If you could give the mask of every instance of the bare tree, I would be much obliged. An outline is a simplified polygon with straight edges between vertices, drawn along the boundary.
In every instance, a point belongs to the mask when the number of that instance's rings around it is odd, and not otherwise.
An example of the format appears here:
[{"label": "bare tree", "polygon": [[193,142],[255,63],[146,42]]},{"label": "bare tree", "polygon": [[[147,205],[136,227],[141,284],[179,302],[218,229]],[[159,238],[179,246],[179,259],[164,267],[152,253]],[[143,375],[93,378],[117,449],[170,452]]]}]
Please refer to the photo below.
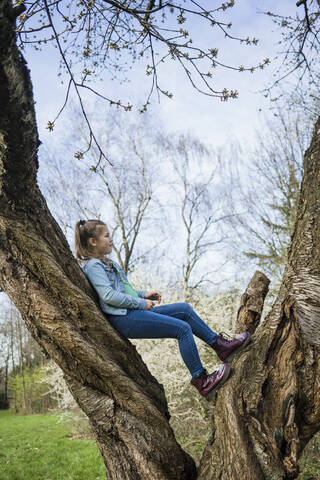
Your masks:
[{"label": "bare tree", "polygon": [[10,345],[6,337],[4,330],[4,327],[1,323],[0,328],[0,387],[1,385],[0,394],[0,409],[8,408],[8,386],[9,372],[10,350]]},{"label": "bare tree", "polygon": [[240,151],[240,146],[224,154],[229,158],[233,174],[225,176],[230,187],[229,204],[234,216],[230,217],[230,225],[232,234],[230,247],[234,254],[235,261],[244,269],[249,259],[264,270],[274,280],[277,289],[281,281],[287,260],[287,254],[291,236],[294,228],[300,191],[300,185],[303,174],[303,155],[312,137],[313,119],[305,115],[285,111],[278,107],[276,115],[273,120],[265,120],[261,128],[256,134],[257,141],[256,146],[252,152],[247,152]]},{"label": "bare tree", "polygon": [[[112,167],[106,162],[101,162],[95,170],[102,186],[108,194],[112,210],[112,235],[115,239],[114,248],[119,262],[126,273],[132,268],[133,264],[147,256],[150,251],[159,243],[156,237],[149,247],[143,246],[138,253],[133,254],[138,248],[138,239],[145,229],[146,220],[151,216],[150,209],[152,209],[153,224],[155,224],[157,206],[154,196],[155,183],[159,183],[159,176],[157,170],[158,157],[154,139],[158,128],[148,115],[130,121],[127,114],[114,114],[109,116],[103,129],[106,147]],[[98,151],[92,150],[94,164],[98,159]],[[145,135],[151,130],[152,135]]]},{"label": "bare tree", "polygon": [[[31,336],[19,312],[10,300],[4,298],[2,302],[1,307],[0,339],[2,346],[2,355],[0,358],[0,369],[3,365],[4,370],[5,388],[6,399],[8,396],[8,386],[9,378],[13,378],[17,375],[21,375],[21,386],[22,390],[21,403],[21,409],[24,414],[31,413],[30,391],[26,388],[26,371],[43,364],[45,357],[41,352],[38,345]],[[16,409],[16,402],[14,396],[14,403]],[[15,395],[15,389],[13,393]]]},{"label": "bare tree", "polygon": [[58,148],[55,145],[52,149],[48,147],[40,149],[40,166],[38,180],[50,208],[58,222],[64,234],[72,246],[73,238],[74,224],[81,218],[99,218],[101,213],[99,208],[104,200],[101,195],[97,195],[94,176],[87,166],[75,161],[71,162],[67,160],[69,153],[68,146]]},{"label": "bare tree", "polygon": [[179,223],[183,231],[184,254],[182,260],[182,267],[183,293],[185,300],[190,300],[193,291],[205,282],[210,280],[219,267],[209,267],[207,262],[205,273],[200,273],[199,268],[202,258],[210,256],[210,251],[217,250],[218,246],[225,238],[220,226],[221,222],[226,219],[227,215],[224,211],[223,200],[224,194],[219,185],[220,176],[218,156],[203,143],[193,136],[181,134],[175,137],[161,136],[159,140],[165,154],[173,168],[173,178],[171,182],[170,193],[174,203],[173,209],[177,214],[179,220],[174,222],[175,228],[174,237],[177,248],[181,253],[180,233]]},{"label": "bare tree", "polygon": [[[52,154],[46,152],[42,155],[43,161],[42,173],[40,183],[52,210],[64,231],[71,239],[75,222],[79,219],[102,218],[107,222],[114,240],[114,250],[120,264],[126,273],[138,262],[146,258],[160,243],[159,235],[154,235],[153,240],[148,238],[148,243],[139,241],[149,224],[155,229],[159,212],[159,207],[154,194],[160,178],[157,168],[157,150],[154,139],[160,124],[155,125],[148,115],[131,118],[132,114],[117,112],[112,112],[106,117],[99,114],[99,109],[95,107],[95,131],[100,144],[109,152],[109,162],[102,158],[97,167],[99,152],[93,147],[86,157],[66,164],[64,157],[73,145],[80,139],[85,143],[85,133],[83,124],[73,120],[72,134],[65,139],[65,151]],[[146,135],[146,131],[151,131],[153,135]],[[72,117],[79,118],[79,114]]]},{"label": "bare tree", "polygon": [[25,364],[23,356],[23,349],[22,326],[22,319],[18,318],[16,323],[17,329],[18,348],[19,360],[19,368],[21,376],[22,382],[22,394],[23,392],[22,401],[22,409],[24,414],[31,413],[29,405],[28,400],[26,389],[25,378]]},{"label": "bare tree", "polygon": [[[296,3],[297,8],[296,15],[280,15],[276,12],[265,12],[282,31],[282,38],[280,42],[281,48],[279,55],[282,61],[278,70],[275,82],[266,90],[270,95],[276,86],[282,85],[286,79],[294,77],[294,90],[304,87],[304,91],[311,89],[316,94],[319,102],[319,67],[320,39],[320,4],[319,0],[298,0]],[[292,95],[292,88],[282,93],[287,99]]]}]

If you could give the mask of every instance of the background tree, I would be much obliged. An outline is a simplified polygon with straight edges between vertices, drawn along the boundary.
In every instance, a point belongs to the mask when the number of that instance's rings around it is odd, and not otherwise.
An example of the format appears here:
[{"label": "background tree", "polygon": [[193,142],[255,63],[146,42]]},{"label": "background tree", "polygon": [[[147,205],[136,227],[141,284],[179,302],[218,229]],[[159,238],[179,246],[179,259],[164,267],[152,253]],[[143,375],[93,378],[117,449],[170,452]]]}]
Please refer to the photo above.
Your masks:
[{"label": "background tree", "polygon": [[[15,410],[25,414],[28,413],[35,413],[35,402],[40,405],[42,400],[35,397],[39,392],[39,387],[34,384],[32,388],[30,384],[30,374],[44,364],[45,358],[41,352],[38,345],[32,338],[19,312],[12,303],[7,299],[2,299],[2,317],[0,325],[0,341],[2,346],[1,351],[3,370],[2,375],[4,386],[4,408],[8,408],[9,396],[12,400],[12,405]],[[17,388],[14,387],[15,383]]]},{"label": "background tree", "polygon": [[4,333],[4,329],[1,324],[0,331],[0,353],[1,351],[0,358],[1,363],[0,370],[0,409],[7,409],[9,404],[8,393],[9,366],[10,354],[9,344],[6,340]]},{"label": "background tree", "polygon": [[[74,224],[80,219],[100,218],[107,222],[114,241],[114,251],[120,264],[126,273],[140,261],[145,261],[161,242],[162,233],[158,227],[160,214],[160,207],[155,197],[155,191],[160,184],[163,176],[157,167],[158,163],[158,151],[155,143],[156,131],[160,127],[149,115],[139,116],[119,111],[113,111],[106,117],[96,104],[94,125],[99,144],[109,153],[107,162],[104,158],[98,161],[99,152],[93,147],[85,158],[79,158],[77,163],[66,162],[65,158],[79,141],[86,142],[83,121],[72,120],[72,134],[65,137],[63,149],[57,151],[61,153],[42,152],[41,159],[43,163],[40,174],[40,184],[49,202],[51,209],[70,242],[73,246]],[[141,245],[140,236],[146,236],[148,228],[154,232]],[[75,119],[81,119],[78,110],[71,116]],[[151,130],[154,136],[145,134]]]},{"label": "background tree", "polygon": [[275,87],[283,86],[286,80],[293,80],[293,85],[289,89],[283,88],[281,95],[288,101],[290,98],[290,103],[294,105],[295,94],[304,91],[303,97],[307,97],[306,92],[311,91],[315,100],[319,101],[319,66],[320,40],[319,9],[320,5],[319,0],[299,0],[295,3],[298,7],[295,16],[283,15],[269,11],[265,13],[271,17],[273,21],[282,31],[282,38],[280,42],[281,48],[279,55],[282,60],[276,76],[275,82],[266,90],[269,94],[274,93]]},{"label": "background tree", "polygon": [[183,295],[186,302],[191,299],[193,291],[205,282],[210,281],[210,277],[220,267],[214,266],[210,267],[206,263],[205,272],[200,273],[199,267],[204,255],[209,255],[213,248],[217,251],[217,246],[224,240],[224,235],[219,227],[226,218],[223,201],[225,193],[219,186],[220,177],[219,166],[219,159],[213,151],[194,136],[181,134],[176,136],[167,137],[161,136],[159,140],[173,170],[170,191],[170,197],[175,198],[173,208],[174,214],[178,220],[174,222],[175,228],[173,234],[179,251],[176,252],[175,263],[181,255],[181,245],[179,240],[181,226],[183,233],[184,251],[182,259],[181,277],[183,282]]},{"label": "background tree", "polygon": [[[156,127],[149,116],[144,116],[130,121],[123,113],[115,112],[109,116],[103,129],[105,149],[109,152],[108,158],[112,165],[105,161],[101,161],[95,171],[100,179],[100,183],[106,191],[112,211],[111,230],[114,241],[114,250],[120,264],[126,273],[130,270],[137,261],[145,258],[151,250],[155,248],[159,242],[156,235],[149,239],[148,246],[139,249],[138,240],[142,232],[146,230],[146,220],[150,226],[152,217],[152,227],[156,227],[157,206],[154,197],[154,190],[156,181],[159,185],[159,172],[157,172],[158,157],[155,142],[152,136],[145,134],[150,130],[155,134]],[[93,149],[90,157],[95,165],[99,162],[99,152]]]},{"label": "background tree", "polygon": [[[228,184],[232,186],[230,190],[229,200],[230,210],[234,215],[229,217],[230,230],[237,233],[228,235],[232,242],[229,249],[234,251],[234,259],[244,269],[248,263],[248,259],[263,269],[274,282],[272,289],[279,287],[287,260],[287,253],[295,223],[300,191],[300,185],[303,173],[303,155],[311,139],[314,118],[300,112],[287,112],[279,105],[273,120],[264,120],[261,130],[256,133],[256,146],[252,152],[244,152],[239,145],[234,147],[229,154],[231,167],[229,176],[226,176]],[[245,257],[239,255],[240,251]]]},{"label": "background tree", "polygon": [[105,197],[97,192],[93,174],[89,169],[87,165],[83,165],[79,162],[68,162],[67,160],[69,153],[67,144],[59,148],[52,149],[47,147],[41,149],[39,154],[40,158],[40,166],[38,178],[39,184],[46,197],[49,206],[61,229],[68,240],[70,245],[73,245],[74,226],[78,219],[99,218],[101,214],[101,207],[106,200]]}]

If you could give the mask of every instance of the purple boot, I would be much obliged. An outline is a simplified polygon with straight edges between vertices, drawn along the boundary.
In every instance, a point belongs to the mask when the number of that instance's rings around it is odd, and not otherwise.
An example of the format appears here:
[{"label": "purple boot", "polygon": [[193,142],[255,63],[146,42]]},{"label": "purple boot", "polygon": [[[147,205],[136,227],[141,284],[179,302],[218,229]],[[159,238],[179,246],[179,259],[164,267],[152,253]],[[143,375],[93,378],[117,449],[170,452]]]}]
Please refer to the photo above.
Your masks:
[{"label": "purple boot", "polygon": [[218,370],[213,372],[212,374],[208,374],[206,370],[200,374],[200,376],[191,379],[191,384],[196,387],[201,395],[205,397],[208,401],[214,399],[217,389],[224,384],[228,377],[230,372],[230,366],[228,363],[224,363]]},{"label": "purple boot", "polygon": [[231,362],[234,356],[244,348],[249,343],[251,335],[248,331],[244,332],[234,339],[228,340],[223,337],[223,332],[220,333],[216,340],[211,346],[215,351],[221,361],[226,362]]}]

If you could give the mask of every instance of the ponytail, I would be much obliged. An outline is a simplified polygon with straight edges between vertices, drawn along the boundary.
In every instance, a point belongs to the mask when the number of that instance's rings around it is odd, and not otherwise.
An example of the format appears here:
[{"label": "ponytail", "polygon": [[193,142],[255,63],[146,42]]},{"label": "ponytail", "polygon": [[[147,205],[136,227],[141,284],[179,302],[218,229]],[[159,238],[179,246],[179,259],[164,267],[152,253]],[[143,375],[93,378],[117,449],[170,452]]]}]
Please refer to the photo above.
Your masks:
[{"label": "ponytail", "polygon": [[81,220],[76,223],[74,229],[74,235],[76,258],[82,260],[86,260],[90,258],[94,258],[94,254],[90,249],[88,242],[89,238],[93,238],[97,239],[101,230],[103,226],[107,226],[104,222],[99,220],[92,219],[90,220]]}]

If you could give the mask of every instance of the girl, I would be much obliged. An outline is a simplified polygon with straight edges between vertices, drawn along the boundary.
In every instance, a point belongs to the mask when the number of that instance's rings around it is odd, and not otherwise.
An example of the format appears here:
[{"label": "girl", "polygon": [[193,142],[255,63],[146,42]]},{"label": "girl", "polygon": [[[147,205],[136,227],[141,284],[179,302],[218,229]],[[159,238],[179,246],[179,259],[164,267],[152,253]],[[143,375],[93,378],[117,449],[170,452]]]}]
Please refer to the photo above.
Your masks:
[{"label": "girl", "polygon": [[[216,391],[228,378],[230,371],[229,363],[235,355],[247,345],[250,339],[250,332],[245,332],[236,338],[229,341],[211,330],[186,302],[159,306],[155,306],[156,302],[161,303],[161,294],[155,291],[149,292],[134,290],[127,278],[123,270],[118,264],[106,256],[112,252],[112,239],[105,223],[99,220],[79,220],[75,226],[75,246],[77,259],[87,260],[82,269],[98,295],[101,309],[106,313],[109,321],[119,333],[128,338],[176,338],[179,343],[179,347],[182,358],[191,375],[191,382],[207,400],[213,399]],[[208,374],[201,362],[193,335],[197,336],[213,348],[223,364],[218,370]]]}]

